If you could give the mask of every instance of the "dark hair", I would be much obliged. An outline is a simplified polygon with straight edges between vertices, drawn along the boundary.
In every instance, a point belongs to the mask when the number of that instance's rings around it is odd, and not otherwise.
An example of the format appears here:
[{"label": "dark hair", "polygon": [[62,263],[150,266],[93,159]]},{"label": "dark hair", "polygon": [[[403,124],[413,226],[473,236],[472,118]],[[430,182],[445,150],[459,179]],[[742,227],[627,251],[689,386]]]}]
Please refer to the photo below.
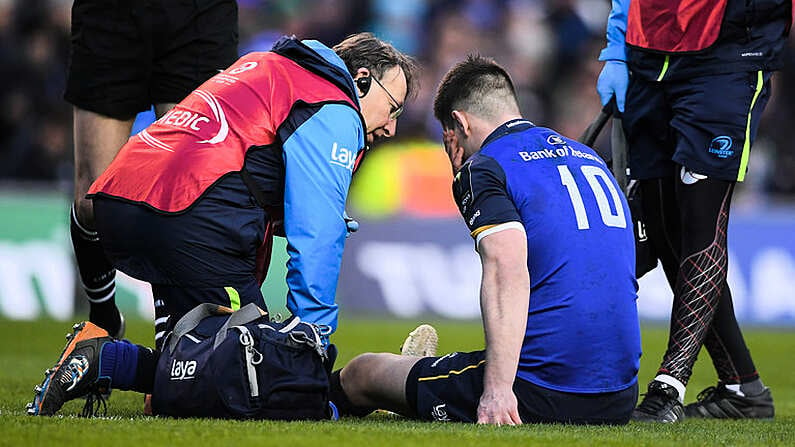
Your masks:
[{"label": "dark hair", "polygon": [[386,71],[396,66],[400,67],[404,72],[407,83],[407,98],[415,96],[418,89],[418,65],[413,58],[399,51],[392,45],[377,38],[372,33],[364,32],[351,35],[332,48],[345,63],[351,75],[354,76],[359,68],[366,68],[370,70],[373,76],[380,80]]},{"label": "dark hair", "polygon": [[518,113],[518,108],[515,89],[507,71],[493,60],[479,55],[470,54],[465,61],[458,63],[446,73],[439,86],[434,101],[434,114],[445,129],[452,129],[455,123],[452,114],[452,110],[462,110],[488,118],[508,106],[515,106]]}]

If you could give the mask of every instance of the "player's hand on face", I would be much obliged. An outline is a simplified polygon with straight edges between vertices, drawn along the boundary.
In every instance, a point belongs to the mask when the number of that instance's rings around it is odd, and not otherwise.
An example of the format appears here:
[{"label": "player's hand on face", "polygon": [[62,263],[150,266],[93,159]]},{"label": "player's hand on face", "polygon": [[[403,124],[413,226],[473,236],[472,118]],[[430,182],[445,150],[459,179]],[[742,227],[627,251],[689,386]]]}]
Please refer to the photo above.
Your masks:
[{"label": "player's hand on face", "polygon": [[463,163],[463,150],[453,129],[448,129],[443,132],[443,143],[447,154],[451,162],[454,173],[458,171]]},{"label": "player's hand on face", "polygon": [[518,405],[516,397],[511,387],[501,389],[487,390],[481,395],[477,412],[478,424],[513,425],[518,425],[523,424],[518,413]]},{"label": "player's hand on face", "polygon": [[443,132],[443,142],[445,149],[448,153],[451,153],[453,148],[457,147],[457,138],[454,131],[452,129],[448,129]]}]

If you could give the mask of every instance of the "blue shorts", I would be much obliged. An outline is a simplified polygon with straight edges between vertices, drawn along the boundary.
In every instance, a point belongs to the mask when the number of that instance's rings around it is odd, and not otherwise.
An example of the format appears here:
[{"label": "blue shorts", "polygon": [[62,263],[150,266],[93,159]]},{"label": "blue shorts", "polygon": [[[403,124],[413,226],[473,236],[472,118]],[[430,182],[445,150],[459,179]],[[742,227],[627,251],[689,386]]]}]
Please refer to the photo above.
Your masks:
[{"label": "blue shorts", "polygon": [[747,170],[750,147],[756,135],[760,118],[770,96],[770,73],[761,71],[711,75],[676,81],[657,82],[643,79],[639,76],[631,76],[623,120],[629,152],[630,177],[637,179],[648,179],[678,175],[678,166],[684,166],[693,172],[726,181],[743,181]]},{"label": "blue shorts", "polygon": [[[406,395],[409,406],[421,420],[476,422],[478,403],[483,390],[483,380],[485,361],[485,350],[467,353],[455,352],[442,357],[430,357],[419,360],[410,371],[406,384]],[[524,423],[608,424],[617,425],[627,424],[639,396],[637,382],[625,389],[617,392],[586,394],[562,392],[544,388],[517,377],[513,389],[518,401],[519,415]]]}]

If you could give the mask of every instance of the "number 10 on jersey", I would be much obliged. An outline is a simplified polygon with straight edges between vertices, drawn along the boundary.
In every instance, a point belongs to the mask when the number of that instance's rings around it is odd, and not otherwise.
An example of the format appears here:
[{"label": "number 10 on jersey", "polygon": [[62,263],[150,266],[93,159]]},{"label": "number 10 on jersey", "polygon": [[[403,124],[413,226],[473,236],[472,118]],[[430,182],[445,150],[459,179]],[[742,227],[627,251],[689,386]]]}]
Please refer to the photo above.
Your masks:
[{"label": "number 10 on jersey", "polygon": [[[596,201],[602,221],[608,227],[626,228],[627,224],[621,199],[618,191],[611,180],[609,175],[599,166],[583,165],[580,169]],[[562,183],[567,189],[574,211],[577,222],[578,229],[582,230],[591,228],[579,187],[567,165],[558,165],[558,169]],[[601,183],[598,178],[602,179]]]}]

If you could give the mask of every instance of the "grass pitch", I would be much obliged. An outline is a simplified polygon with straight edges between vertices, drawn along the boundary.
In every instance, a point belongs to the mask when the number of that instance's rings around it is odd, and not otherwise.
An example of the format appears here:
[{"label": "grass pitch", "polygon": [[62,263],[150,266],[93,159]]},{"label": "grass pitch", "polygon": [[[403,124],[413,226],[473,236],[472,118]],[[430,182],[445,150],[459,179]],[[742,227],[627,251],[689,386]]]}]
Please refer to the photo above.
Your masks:
[{"label": "grass pitch", "polygon": [[[346,419],[336,422],[281,422],[202,420],[177,420],[142,416],[142,397],[135,393],[115,391],[109,403],[108,418],[86,420],[77,417],[83,401],[70,402],[61,411],[61,416],[50,418],[26,417],[24,404],[33,398],[33,386],[41,382],[43,370],[52,365],[65,343],[63,335],[71,328],[69,323],[48,321],[24,322],[0,321],[0,445],[18,446],[39,445],[125,446],[167,445],[171,446],[258,445],[327,446],[331,445],[358,446],[486,446],[551,445],[604,446],[769,445],[794,446],[795,439],[795,331],[745,330],[746,338],[765,383],[772,388],[777,414],[774,421],[718,421],[690,420],[673,425],[631,423],[623,427],[581,427],[558,425],[528,425],[516,427],[494,427],[465,424],[414,422],[391,416],[375,415],[362,419]],[[337,367],[344,365],[356,354],[368,351],[397,351],[404,337],[418,322],[344,318],[333,340],[341,348]],[[477,322],[432,322],[440,332],[440,353],[483,348],[482,328]],[[643,389],[658,365],[666,342],[666,328],[651,328],[643,331],[644,356],[642,360],[640,379]],[[716,381],[708,356],[703,353],[689,387],[687,401],[692,401],[700,390]],[[153,336],[151,322],[131,321],[128,325],[128,337],[139,344],[150,344]]]}]

